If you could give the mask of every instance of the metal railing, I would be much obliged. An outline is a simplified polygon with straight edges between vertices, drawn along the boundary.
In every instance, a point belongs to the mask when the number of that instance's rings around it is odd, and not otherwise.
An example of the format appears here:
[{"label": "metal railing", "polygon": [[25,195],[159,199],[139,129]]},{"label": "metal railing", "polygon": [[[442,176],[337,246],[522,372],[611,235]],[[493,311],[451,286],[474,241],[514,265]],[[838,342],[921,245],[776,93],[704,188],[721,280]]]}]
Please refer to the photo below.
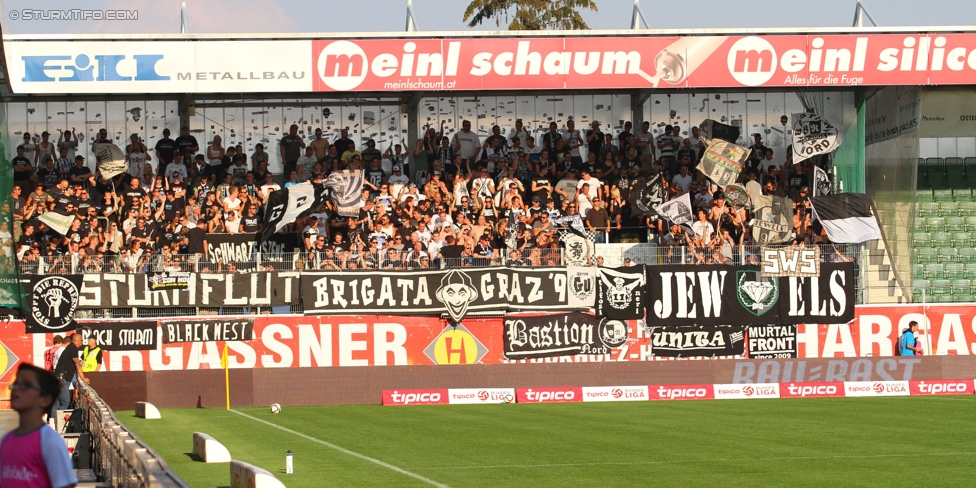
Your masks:
[{"label": "metal railing", "polygon": [[79,394],[79,406],[84,412],[86,430],[91,433],[92,445],[92,467],[98,478],[114,487],[129,488],[190,488],[187,484],[169,469],[164,460],[150,447],[119,422],[114,413],[90,386],[83,385]]}]

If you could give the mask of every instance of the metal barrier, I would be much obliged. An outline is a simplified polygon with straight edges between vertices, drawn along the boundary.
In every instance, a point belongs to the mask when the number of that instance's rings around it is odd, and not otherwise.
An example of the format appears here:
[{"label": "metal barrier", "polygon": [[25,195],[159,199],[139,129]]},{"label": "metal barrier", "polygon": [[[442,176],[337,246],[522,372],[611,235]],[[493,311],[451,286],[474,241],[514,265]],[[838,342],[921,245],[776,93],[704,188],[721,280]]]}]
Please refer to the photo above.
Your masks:
[{"label": "metal barrier", "polygon": [[78,396],[79,407],[84,411],[86,430],[91,433],[92,445],[92,468],[100,480],[110,483],[113,487],[130,488],[190,488],[187,484],[169,469],[164,460],[150,447],[136,436],[117,420],[114,413],[90,386],[83,385]]}]

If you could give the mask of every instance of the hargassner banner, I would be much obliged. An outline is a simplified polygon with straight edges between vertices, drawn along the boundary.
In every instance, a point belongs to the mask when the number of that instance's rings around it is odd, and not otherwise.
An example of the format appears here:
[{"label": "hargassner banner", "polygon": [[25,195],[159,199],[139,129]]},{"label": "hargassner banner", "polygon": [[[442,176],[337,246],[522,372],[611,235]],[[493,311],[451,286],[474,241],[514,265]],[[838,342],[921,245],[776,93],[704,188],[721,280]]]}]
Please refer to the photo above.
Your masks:
[{"label": "hargassner banner", "polygon": [[609,89],[715,87],[847,87],[859,85],[969,85],[976,68],[976,33],[953,34],[795,35],[740,36],[623,36],[354,39],[145,41],[10,41],[4,43],[11,84],[15,93],[154,93],[416,91],[563,89]]}]

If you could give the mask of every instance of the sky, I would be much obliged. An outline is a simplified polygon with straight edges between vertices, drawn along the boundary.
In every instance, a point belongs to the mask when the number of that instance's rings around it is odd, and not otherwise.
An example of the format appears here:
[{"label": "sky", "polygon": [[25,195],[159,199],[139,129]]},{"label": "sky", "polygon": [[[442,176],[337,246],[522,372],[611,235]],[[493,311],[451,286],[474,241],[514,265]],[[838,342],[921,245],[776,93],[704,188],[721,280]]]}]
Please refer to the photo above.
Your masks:
[{"label": "sky", "polygon": [[[186,0],[190,33],[317,33],[340,32],[400,32],[405,28],[406,0],[354,0],[350,1],[292,0]],[[158,33],[177,34],[180,27],[180,0],[90,0],[83,3],[60,0],[0,0],[3,7],[3,33],[19,34]],[[653,28],[701,29],[705,28],[851,27],[856,0],[820,0],[816,2],[789,0],[774,1],[758,0],[697,0],[690,2],[642,0],[641,5]],[[864,0],[864,4],[881,26],[976,26],[976,2],[968,0]],[[413,0],[419,31],[454,31],[499,30],[493,21],[472,29],[461,19],[469,0]],[[599,11],[582,13],[591,29],[629,29],[633,7],[633,0],[594,0]],[[138,20],[24,20],[24,9],[39,10],[79,9],[85,9],[137,11]]]}]

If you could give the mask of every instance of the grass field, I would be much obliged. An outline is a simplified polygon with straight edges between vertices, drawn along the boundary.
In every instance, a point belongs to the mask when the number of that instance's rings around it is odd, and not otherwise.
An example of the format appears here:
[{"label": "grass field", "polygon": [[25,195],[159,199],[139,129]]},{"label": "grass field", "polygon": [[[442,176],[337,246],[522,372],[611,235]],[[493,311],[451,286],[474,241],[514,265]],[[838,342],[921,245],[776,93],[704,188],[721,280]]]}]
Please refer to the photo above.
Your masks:
[{"label": "grass field", "polygon": [[[224,443],[233,457],[270,470],[290,487],[357,486],[598,486],[683,485],[715,486],[910,485],[971,486],[976,468],[976,396],[798,399],[660,402],[383,407],[379,406],[285,407],[281,414],[271,414],[266,408],[162,410],[163,420],[137,419],[132,412],[117,412],[118,418],[166,459],[170,467],[193,487],[229,486],[228,464],[205,464],[191,458],[193,431],[203,431]],[[294,452],[295,475],[284,475],[285,451]]]}]

